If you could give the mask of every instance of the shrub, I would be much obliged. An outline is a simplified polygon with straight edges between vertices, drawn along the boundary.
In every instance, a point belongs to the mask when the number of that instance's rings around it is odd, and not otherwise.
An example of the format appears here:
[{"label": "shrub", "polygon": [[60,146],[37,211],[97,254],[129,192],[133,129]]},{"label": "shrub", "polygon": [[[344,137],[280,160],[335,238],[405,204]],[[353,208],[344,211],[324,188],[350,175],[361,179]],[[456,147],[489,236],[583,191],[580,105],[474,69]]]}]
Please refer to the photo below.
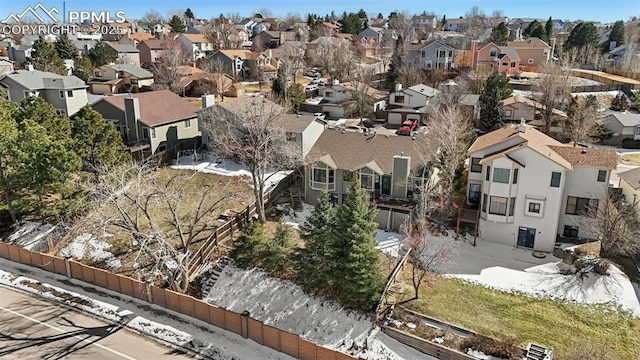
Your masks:
[{"label": "shrub", "polygon": [[514,338],[509,338],[504,340],[500,340],[477,334],[464,340],[461,345],[461,350],[464,351],[469,348],[474,350],[483,352],[484,354],[505,359],[512,359],[514,360],[522,358],[523,352],[521,348],[516,343]]},{"label": "shrub", "polygon": [[623,148],[634,149],[640,149],[640,140],[626,139],[625,138],[622,142],[622,146]]}]

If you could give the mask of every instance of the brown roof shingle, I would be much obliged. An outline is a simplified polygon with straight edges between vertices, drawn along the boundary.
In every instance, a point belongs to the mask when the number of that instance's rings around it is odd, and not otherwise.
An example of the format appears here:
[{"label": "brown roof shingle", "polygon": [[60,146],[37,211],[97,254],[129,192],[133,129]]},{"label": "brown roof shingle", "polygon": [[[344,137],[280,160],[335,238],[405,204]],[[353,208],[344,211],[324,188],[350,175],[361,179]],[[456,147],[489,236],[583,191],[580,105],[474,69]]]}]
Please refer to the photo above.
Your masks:
[{"label": "brown roof shingle", "polygon": [[105,96],[102,101],[105,101],[109,103],[123,111],[125,110],[124,100],[128,95],[138,99],[140,108],[140,121],[144,124],[152,127],[192,118],[196,117],[196,112],[199,108],[180,97],[169,90],[160,90],[158,91],[145,92],[134,94],[122,94],[109,96]]},{"label": "brown roof shingle", "polygon": [[613,169],[617,167],[617,155],[615,151],[607,149],[584,148],[565,146],[548,146],[551,149],[573,165]]}]

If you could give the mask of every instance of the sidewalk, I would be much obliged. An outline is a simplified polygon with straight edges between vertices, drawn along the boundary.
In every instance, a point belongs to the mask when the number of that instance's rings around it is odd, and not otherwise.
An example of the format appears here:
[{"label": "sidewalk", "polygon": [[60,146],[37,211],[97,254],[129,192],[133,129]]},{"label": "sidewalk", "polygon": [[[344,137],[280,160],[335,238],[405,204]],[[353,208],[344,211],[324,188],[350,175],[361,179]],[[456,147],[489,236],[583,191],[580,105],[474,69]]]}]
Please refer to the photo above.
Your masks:
[{"label": "sidewalk", "polygon": [[[103,320],[120,323],[130,330],[185,352],[195,354],[200,358],[220,360],[241,359],[293,359],[293,358],[235,334],[164,308],[124,295],[83,282],[0,258],[0,285],[10,287],[70,306]],[[36,281],[45,286],[37,286]]]}]

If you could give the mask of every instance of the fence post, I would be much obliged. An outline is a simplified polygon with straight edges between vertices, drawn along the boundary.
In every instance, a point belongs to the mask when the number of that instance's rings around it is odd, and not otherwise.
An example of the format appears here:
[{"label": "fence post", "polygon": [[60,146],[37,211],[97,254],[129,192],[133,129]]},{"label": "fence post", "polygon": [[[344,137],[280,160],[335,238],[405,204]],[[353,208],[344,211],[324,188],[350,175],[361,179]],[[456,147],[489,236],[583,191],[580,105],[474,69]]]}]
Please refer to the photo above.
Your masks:
[{"label": "fence post", "polygon": [[248,319],[250,315],[250,311],[246,310],[241,314],[241,335],[244,339],[248,338]]},{"label": "fence post", "polygon": [[145,283],[145,287],[147,298],[147,300],[149,303],[153,303],[152,293],[151,289],[152,281],[149,279],[147,279]]},{"label": "fence post", "polygon": [[66,273],[68,278],[71,278],[72,276],[70,265],[70,256],[65,256],[64,259],[65,263]]}]

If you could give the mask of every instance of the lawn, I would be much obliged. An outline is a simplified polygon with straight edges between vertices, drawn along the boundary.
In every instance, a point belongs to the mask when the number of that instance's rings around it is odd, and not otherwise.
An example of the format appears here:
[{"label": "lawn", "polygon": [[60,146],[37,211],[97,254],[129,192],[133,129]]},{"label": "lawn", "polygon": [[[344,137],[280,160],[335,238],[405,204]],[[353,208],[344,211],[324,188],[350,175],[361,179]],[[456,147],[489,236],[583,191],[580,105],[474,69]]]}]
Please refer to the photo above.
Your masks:
[{"label": "lawn", "polygon": [[628,165],[640,165],[640,154],[627,154],[622,156],[622,163]]},{"label": "lawn", "polygon": [[562,359],[569,349],[577,345],[588,343],[602,345],[608,348],[612,355],[625,360],[637,360],[640,353],[640,319],[635,319],[608,307],[589,307],[545,299],[536,299],[528,296],[511,294],[494,291],[479,285],[475,285],[455,279],[436,278],[430,288],[421,289],[421,299],[408,304],[407,308],[447,322],[459,325],[484,335],[505,339],[515,337],[516,342],[522,346],[526,346],[528,342],[536,342],[554,348],[555,358]]}]

